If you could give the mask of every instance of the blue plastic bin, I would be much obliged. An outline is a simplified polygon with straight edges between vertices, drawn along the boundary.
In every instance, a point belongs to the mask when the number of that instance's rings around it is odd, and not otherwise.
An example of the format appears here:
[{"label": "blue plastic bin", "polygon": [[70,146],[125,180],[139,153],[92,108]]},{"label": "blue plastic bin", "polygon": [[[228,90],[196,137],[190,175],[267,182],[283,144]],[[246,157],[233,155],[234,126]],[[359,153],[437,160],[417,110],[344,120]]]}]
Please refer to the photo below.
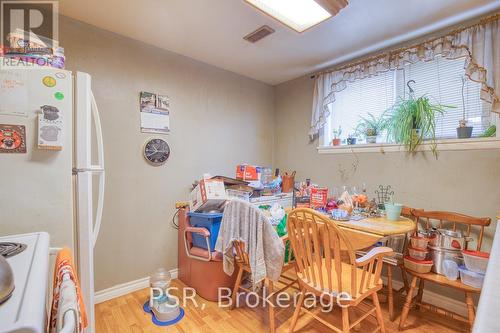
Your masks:
[{"label": "blue plastic bin", "polygon": [[[205,228],[210,232],[210,236],[209,241],[211,251],[214,251],[218,235],[223,214],[221,213],[201,213],[189,212],[188,214],[190,221],[190,225],[194,227],[201,227]],[[196,233],[192,233],[193,246],[196,247],[207,249],[207,243],[204,236]]]}]

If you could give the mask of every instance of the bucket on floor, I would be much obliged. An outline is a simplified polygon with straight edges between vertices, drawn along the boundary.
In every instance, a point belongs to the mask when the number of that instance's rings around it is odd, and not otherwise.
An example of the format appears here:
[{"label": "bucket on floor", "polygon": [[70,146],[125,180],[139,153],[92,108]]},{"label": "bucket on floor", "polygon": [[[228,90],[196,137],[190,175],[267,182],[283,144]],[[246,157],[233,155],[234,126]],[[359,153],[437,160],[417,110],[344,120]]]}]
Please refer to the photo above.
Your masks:
[{"label": "bucket on floor", "polygon": [[[188,212],[189,220],[189,224],[194,227],[202,227],[207,229],[210,233],[209,243],[210,245],[210,250],[213,251],[214,250],[218,235],[223,214],[221,213],[204,213]],[[204,236],[196,233],[192,233],[192,242],[194,247],[198,247],[203,248],[208,250],[206,241]]]}]

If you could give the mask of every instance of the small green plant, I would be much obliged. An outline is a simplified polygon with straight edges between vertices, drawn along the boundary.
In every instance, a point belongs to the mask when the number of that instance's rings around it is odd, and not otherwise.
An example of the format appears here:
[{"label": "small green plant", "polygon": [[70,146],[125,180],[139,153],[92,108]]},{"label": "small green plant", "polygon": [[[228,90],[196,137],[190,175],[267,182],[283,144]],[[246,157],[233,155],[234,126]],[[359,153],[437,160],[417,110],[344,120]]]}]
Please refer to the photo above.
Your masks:
[{"label": "small green plant", "polygon": [[495,137],[496,135],[496,127],[495,125],[491,125],[479,136],[482,137]]},{"label": "small green plant", "polygon": [[333,137],[333,139],[339,139],[342,133],[342,129],[340,125],[338,128],[338,129],[332,131]]},{"label": "small green plant", "polygon": [[435,157],[437,157],[435,130],[436,128],[436,116],[444,114],[448,108],[453,108],[455,107],[431,103],[428,97],[424,96],[416,98],[411,93],[409,99],[401,99],[390,109],[390,113],[387,124],[388,137],[398,143],[405,145],[409,152],[415,152],[419,145],[425,140],[431,141],[431,149]]},{"label": "small green plant", "polygon": [[372,136],[376,136],[380,134],[387,126],[387,117],[385,113],[379,117],[374,116],[372,113],[368,113],[366,117],[361,116],[356,128],[355,133],[360,136],[365,137]]}]

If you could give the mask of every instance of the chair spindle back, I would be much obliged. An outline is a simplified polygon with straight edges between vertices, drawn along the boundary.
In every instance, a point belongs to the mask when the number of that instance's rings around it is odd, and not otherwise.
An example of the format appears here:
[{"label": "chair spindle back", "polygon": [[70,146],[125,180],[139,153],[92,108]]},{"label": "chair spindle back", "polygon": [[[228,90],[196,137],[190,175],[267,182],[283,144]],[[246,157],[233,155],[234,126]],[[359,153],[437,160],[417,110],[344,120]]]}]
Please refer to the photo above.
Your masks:
[{"label": "chair spindle back", "polygon": [[491,222],[491,218],[482,218],[474,217],[458,213],[443,211],[426,211],[414,210],[413,215],[421,222],[423,222],[423,227],[427,230],[436,226],[440,229],[444,229],[451,225],[453,231],[460,229],[463,233],[465,237],[471,237],[473,230],[477,229],[478,233],[476,251],[480,251],[482,246],[485,227],[489,226]]}]

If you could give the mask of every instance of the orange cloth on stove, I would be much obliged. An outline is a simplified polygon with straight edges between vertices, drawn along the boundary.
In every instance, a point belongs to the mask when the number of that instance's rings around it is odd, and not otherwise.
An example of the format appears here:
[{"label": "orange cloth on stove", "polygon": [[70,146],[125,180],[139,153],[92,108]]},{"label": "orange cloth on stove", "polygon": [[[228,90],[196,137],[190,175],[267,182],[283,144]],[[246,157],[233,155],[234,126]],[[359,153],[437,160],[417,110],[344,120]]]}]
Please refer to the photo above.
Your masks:
[{"label": "orange cloth on stove", "polygon": [[65,273],[69,273],[72,281],[75,283],[78,299],[79,321],[79,331],[81,331],[88,326],[88,321],[85,307],[77,275],[77,271],[74,265],[70,248],[63,248],[58,254],[56,260],[54,272],[53,291],[53,297],[51,311],[51,316],[50,327],[56,327],[55,322],[57,319],[57,314],[59,306],[60,295],[59,294],[59,290]]}]

